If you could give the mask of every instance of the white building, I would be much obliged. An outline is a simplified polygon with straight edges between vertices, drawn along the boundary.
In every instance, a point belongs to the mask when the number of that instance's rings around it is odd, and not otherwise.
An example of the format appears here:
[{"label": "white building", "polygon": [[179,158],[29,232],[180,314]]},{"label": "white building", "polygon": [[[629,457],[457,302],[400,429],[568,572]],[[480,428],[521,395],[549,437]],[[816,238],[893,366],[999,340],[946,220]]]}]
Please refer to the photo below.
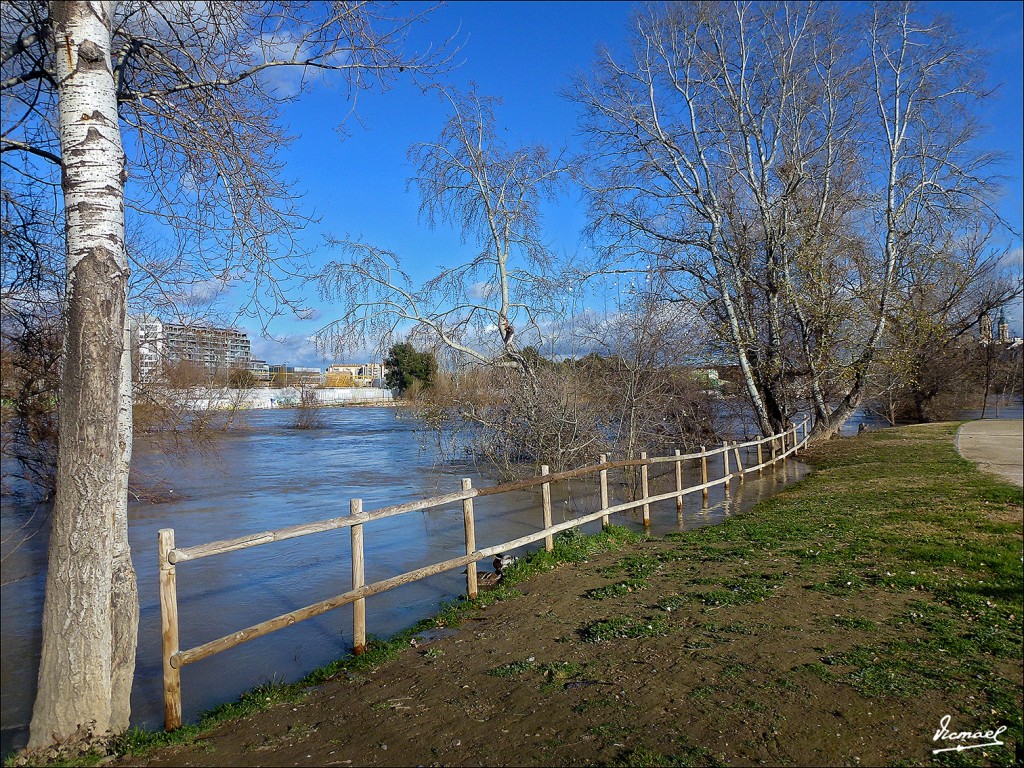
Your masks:
[{"label": "white building", "polygon": [[[325,379],[328,386],[355,386],[360,387],[383,386],[382,382],[384,377],[384,366],[380,363],[336,363],[327,367]],[[340,385],[341,380],[348,382]]]},{"label": "white building", "polygon": [[142,381],[151,381],[164,365],[188,361],[202,367],[211,377],[221,373],[226,374],[233,369],[250,369],[251,345],[247,334],[236,329],[166,323],[154,317],[132,318],[132,331],[137,340],[140,377]]}]

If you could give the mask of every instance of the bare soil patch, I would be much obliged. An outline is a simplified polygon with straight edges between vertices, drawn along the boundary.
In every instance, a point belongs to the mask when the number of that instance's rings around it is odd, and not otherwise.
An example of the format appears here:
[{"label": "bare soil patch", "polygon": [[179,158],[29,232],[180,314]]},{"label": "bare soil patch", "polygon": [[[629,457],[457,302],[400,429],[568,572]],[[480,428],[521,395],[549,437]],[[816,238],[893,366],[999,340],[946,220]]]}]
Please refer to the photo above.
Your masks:
[{"label": "bare soil patch", "polygon": [[[416,636],[396,657],[370,670],[346,671],[291,700],[213,728],[186,743],[119,759],[116,764],[137,766],[632,765],[822,765],[1021,764],[1021,516],[1020,498],[955,456],[950,427],[839,441],[813,456],[820,469],[808,480],[725,526],[636,543],[532,576],[516,585],[520,596],[469,611],[456,627]],[[983,730],[1007,724],[1002,747],[933,755],[936,747],[957,745],[932,739],[944,714],[955,730]],[[912,475],[914,482],[878,483],[884,472]],[[857,472],[867,472],[873,482],[857,485]]]}]

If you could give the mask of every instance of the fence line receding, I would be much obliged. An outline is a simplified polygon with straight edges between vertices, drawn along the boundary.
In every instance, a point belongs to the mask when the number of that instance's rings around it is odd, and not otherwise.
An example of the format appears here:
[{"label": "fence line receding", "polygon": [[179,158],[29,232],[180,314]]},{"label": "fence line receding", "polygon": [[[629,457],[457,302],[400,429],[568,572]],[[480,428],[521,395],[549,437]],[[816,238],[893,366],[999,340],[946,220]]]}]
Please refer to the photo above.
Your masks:
[{"label": "fence line receding", "polygon": [[[176,548],[173,529],[160,529],[158,536],[165,728],[170,731],[181,726],[181,668],[245,642],[352,603],[354,653],[363,653],[366,644],[365,599],[373,595],[457,568],[466,568],[468,598],[477,598],[477,562],[542,540],[550,552],[555,534],[601,520],[604,528],[610,524],[610,515],[641,508],[644,525],[650,525],[650,504],[675,499],[677,512],[682,510],[683,496],[700,491],[706,504],[710,488],[721,484],[728,495],[730,481],[785,460],[807,444],[808,420],[783,432],[741,443],[727,441],[719,448],[686,454],[675,451],[673,455],[614,461],[602,455],[598,464],[556,473],[543,466],[539,476],[490,487],[473,488],[470,479],[463,479],[461,491],[363,512],[361,499],[350,500],[350,515],[182,548]],[[346,592],[259,623],[189,649],[180,650],[176,577],[177,564],[312,534],[347,528],[351,531],[352,588]],[[465,533],[465,554],[371,583],[365,584],[364,537],[366,523],[402,514],[444,506],[462,501]],[[473,499],[539,487],[542,491],[542,529],[513,540],[477,549]],[[550,484],[596,474],[600,480],[601,509],[554,525],[551,520]],[[614,505],[609,503],[608,478],[609,470],[640,467],[642,497]],[[651,465],[674,463],[675,489],[651,496],[648,474]],[[701,483],[683,488],[682,463],[686,461],[700,462]],[[739,451],[756,448],[757,464],[744,468]],[[721,456],[722,477],[709,480],[709,460]],[[770,447],[770,456],[765,459],[763,445]]]}]

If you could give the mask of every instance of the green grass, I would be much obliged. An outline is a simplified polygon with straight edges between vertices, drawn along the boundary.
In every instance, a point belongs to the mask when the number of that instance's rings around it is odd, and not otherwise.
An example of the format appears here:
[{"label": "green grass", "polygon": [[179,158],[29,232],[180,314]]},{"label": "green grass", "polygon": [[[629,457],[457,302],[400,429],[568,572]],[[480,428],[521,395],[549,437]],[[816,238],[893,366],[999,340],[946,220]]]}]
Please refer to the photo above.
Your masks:
[{"label": "green grass", "polygon": [[650,584],[644,579],[629,579],[606,586],[592,589],[584,593],[584,597],[594,600],[603,600],[627,595],[647,588]]},{"label": "green grass", "polygon": [[645,747],[631,749],[620,754],[616,759],[614,764],[628,768],[684,768],[688,766],[703,765],[717,765],[709,751],[700,747],[681,746],[677,751],[669,755],[664,755]]},{"label": "green grass", "polygon": [[[827,682],[851,686],[867,697],[909,700],[932,690],[955,703],[965,720],[999,721],[1008,724],[1007,743],[1019,743],[1022,737],[1020,683],[998,675],[999,663],[1019,659],[1022,642],[1022,551],[1019,518],[1024,498],[1021,490],[982,473],[957,455],[950,439],[956,425],[932,425],[871,433],[855,440],[832,441],[810,453],[816,470],[805,482],[786,490],[761,507],[766,513],[721,525],[721,536],[736,537],[749,532],[794,558],[810,589],[839,601],[869,590],[911,599],[882,624],[837,610],[831,625],[836,629],[871,633],[851,649],[804,668]],[[965,753],[953,760],[975,765],[979,756]],[[994,760],[1014,760],[1006,747]]]},{"label": "green grass", "polygon": [[591,622],[580,631],[582,638],[587,642],[602,642],[618,639],[638,639],[669,634],[670,627],[664,614],[656,614],[648,617],[618,616],[608,619]]},{"label": "green grass", "polygon": [[[754,513],[729,519],[721,525],[670,535],[677,551],[688,552],[694,563],[715,564],[715,577],[705,573],[670,586],[654,606],[667,613],[684,610],[688,601],[704,606],[704,612],[771,599],[776,588],[805,588],[834,615],[815,621],[824,630],[845,640],[842,652],[822,652],[821,660],[799,668],[833,686],[849,686],[867,697],[909,703],[929,693],[941,695],[963,721],[1006,723],[1008,744],[1021,743],[1024,733],[1019,682],[999,670],[1014,669],[1024,642],[1024,573],[1020,518],[1024,497],[1021,490],[983,473],[957,455],[952,440],[957,425],[928,425],[871,433],[818,446],[806,456],[816,470],[804,480],[758,505]],[[725,641],[730,633],[749,634],[759,631],[751,623],[729,624],[727,620],[699,624],[706,636]],[[717,687],[703,686],[690,691],[690,699],[702,699],[743,679],[727,664]],[[672,756],[635,750],[628,755],[633,764],[671,765]],[[977,765],[981,756],[965,753],[936,761],[944,765]],[[795,692],[795,681],[780,678],[764,685],[771,690]],[[1009,746],[983,759],[995,763],[1015,761]],[[883,616],[866,618],[854,606],[883,606]],[[757,702],[744,695],[739,708],[757,713]],[[601,630],[621,628],[608,618]]]},{"label": "green grass", "polygon": [[[637,543],[643,538],[621,526],[613,526],[589,537],[573,529],[557,536],[552,552],[541,550],[519,560],[504,571],[502,582],[496,589],[483,593],[474,602],[462,597],[442,604],[435,616],[421,621],[390,638],[368,637],[366,652],[358,656],[349,655],[316,669],[295,683],[274,682],[258,686],[245,693],[236,701],[223,704],[201,715],[196,723],[187,724],[170,733],[133,728],[113,741],[110,752],[116,755],[142,755],[151,750],[166,746],[191,744],[220,724],[263,711],[277,704],[300,701],[314,688],[339,675],[360,675],[378,667],[408,648],[412,637],[429,629],[458,626],[465,619],[489,605],[518,596],[515,585],[536,574],[553,569],[561,564],[582,562],[602,552],[618,550]],[[45,765],[96,765],[104,756],[100,752],[69,758],[66,762],[47,761]],[[4,762],[5,766],[14,765],[18,755],[9,755]]]},{"label": "green grass", "polygon": [[759,574],[746,574],[738,578],[723,580],[719,588],[705,592],[695,592],[690,594],[691,598],[707,606],[741,605],[747,603],[762,601],[770,597],[774,589],[783,578],[766,572]]},{"label": "green grass", "polygon": [[866,631],[873,631],[877,626],[875,622],[865,618],[853,616],[837,616],[832,617],[831,624],[839,629],[852,629]]},{"label": "green grass", "polygon": [[[829,441],[805,455],[816,471],[745,514],[718,525],[668,536],[673,546],[652,554],[639,537],[617,528],[589,538],[576,532],[558,537],[553,553],[539,552],[510,566],[501,585],[473,602],[458,599],[442,607],[438,615],[388,640],[371,639],[366,655],[341,659],[294,684],[265,686],[203,716],[200,722],[171,734],[134,732],[123,736],[116,751],[135,753],[163,744],[191,742],[218,723],[306,695],[308,689],[338,674],[360,675],[403,651],[414,634],[433,627],[455,626],[487,604],[517,596],[516,583],[563,563],[587,561],[599,552],[625,550],[613,565],[600,572],[616,582],[585,593],[590,600],[605,600],[645,588],[655,592],[649,607],[608,603],[602,619],[586,623],[570,641],[636,640],[669,634],[680,625],[675,613],[697,610],[700,633],[719,644],[770,630],[749,607],[741,622],[726,606],[766,604],[768,614],[777,588],[805,595],[825,613],[811,625],[824,634],[820,658],[757,685],[765,691],[796,695],[808,674],[832,686],[849,686],[865,696],[909,707],[928,694],[948,702],[955,721],[1006,724],[1008,746],[1024,741],[1024,719],[1019,681],[1004,672],[1017,668],[1024,636],[1024,566],[1019,521],[1024,500],[1023,492],[983,473],[957,455],[952,440],[956,424],[868,432],[856,438]],[[716,685],[693,688],[687,696],[703,705],[719,692],[732,696],[740,713],[760,713],[739,667],[743,659],[729,658]],[[709,755],[683,745],[676,751],[655,750],[638,738],[613,760],[622,765],[685,765],[712,762]],[[490,673],[513,680],[534,678],[551,688],[582,673],[572,663],[529,660],[498,666]],[[616,711],[619,702],[597,696],[576,705],[579,711]],[[984,760],[976,753],[936,760],[941,765],[975,765]],[[983,759],[992,764],[1011,764],[1017,759],[1007,745]],[[603,740],[621,733],[610,723],[593,734]],[[678,643],[684,653],[692,639]]]},{"label": "green grass", "polygon": [[662,567],[663,558],[652,554],[643,553],[626,555],[608,568],[602,569],[602,574],[611,575],[622,573],[628,575],[634,580],[647,579]]},{"label": "green grass", "polygon": [[498,667],[488,671],[488,675],[499,677],[516,677],[531,671],[537,667],[533,657],[531,657],[525,660],[512,662]]}]

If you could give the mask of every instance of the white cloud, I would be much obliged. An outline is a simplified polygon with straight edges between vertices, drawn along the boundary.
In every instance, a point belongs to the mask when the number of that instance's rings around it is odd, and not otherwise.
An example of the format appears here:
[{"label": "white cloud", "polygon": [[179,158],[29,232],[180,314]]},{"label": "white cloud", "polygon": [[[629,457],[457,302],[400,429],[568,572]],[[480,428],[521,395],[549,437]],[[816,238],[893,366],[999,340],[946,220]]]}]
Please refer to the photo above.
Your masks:
[{"label": "white cloud", "polygon": [[1014,269],[1019,270],[1024,268],[1024,248],[1018,247],[1009,250],[999,259],[998,266],[1005,269]]},{"label": "white cloud", "polygon": [[254,336],[250,334],[252,357],[265,360],[271,365],[284,364],[296,366],[307,366],[324,368],[327,362],[322,354],[316,348],[313,338],[307,335],[299,334],[289,334],[281,337],[269,338]]},{"label": "white cloud", "polygon": [[271,365],[282,364],[323,368],[333,363],[362,363],[379,359],[380,355],[375,352],[364,350],[341,356],[333,355],[329,350],[325,352],[318,349],[314,336],[300,333],[287,334],[270,338],[261,337],[250,330],[251,353],[253,357],[265,360]]},{"label": "white cloud", "polygon": [[493,283],[482,282],[476,282],[469,286],[467,290],[467,296],[474,300],[487,299],[494,295],[496,287]]},{"label": "white cloud", "polygon": [[227,288],[226,282],[218,279],[208,279],[181,286],[170,295],[173,301],[182,311],[186,311],[211,306],[217,301]]}]

